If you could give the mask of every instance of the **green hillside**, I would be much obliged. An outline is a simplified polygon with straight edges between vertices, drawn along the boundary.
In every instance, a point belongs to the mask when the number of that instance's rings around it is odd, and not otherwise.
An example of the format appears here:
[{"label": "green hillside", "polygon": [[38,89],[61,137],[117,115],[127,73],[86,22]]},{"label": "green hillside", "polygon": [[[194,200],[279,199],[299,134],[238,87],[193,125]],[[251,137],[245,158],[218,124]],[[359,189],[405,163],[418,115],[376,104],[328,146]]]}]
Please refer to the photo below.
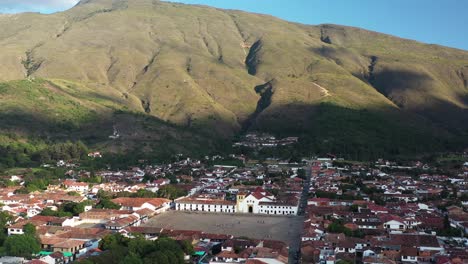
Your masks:
[{"label": "green hillside", "polygon": [[[118,151],[141,146],[143,141],[154,146],[165,146],[164,136],[171,136],[184,149],[196,149],[207,140],[229,139],[240,133],[259,130],[285,135],[298,135],[303,139],[302,147],[311,151],[342,153],[365,157],[378,155],[418,153],[467,147],[468,129],[468,52],[435,45],[430,45],[355,28],[332,25],[311,26],[287,22],[273,17],[236,11],[147,0],[82,0],[77,6],[64,12],[47,15],[31,13],[0,16],[0,46],[0,81],[5,82],[0,88],[2,121],[0,125],[4,132],[19,131],[28,136],[37,134],[58,139],[79,139]],[[109,144],[109,136],[120,123],[131,126],[119,130],[126,131],[125,144]],[[125,112],[124,118],[115,112]],[[143,119],[152,124],[140,124]]]},{"label": "green hillside", "polygon": [[[48,142],[83,141],[98,149],[105,149],[114,153],[130,150],[151,153],[157,156],[170,154],[208,151],[220,147],[218,142],[207,135],[198,132],[193,129],[180,127],[139,112],[131,111],[109,95],[97,93],[80,85],[60,80],[29,79],[29,80],[12,81],[0,84],[0,114],[1,118],[0,127],[0,147],[11,146],[15,148],[24,148],[26,153],[30,148],[34,151],[44,148]],[[113,138],[109,137],[114,135],[114,130],[118,132],[118,137]]]}]

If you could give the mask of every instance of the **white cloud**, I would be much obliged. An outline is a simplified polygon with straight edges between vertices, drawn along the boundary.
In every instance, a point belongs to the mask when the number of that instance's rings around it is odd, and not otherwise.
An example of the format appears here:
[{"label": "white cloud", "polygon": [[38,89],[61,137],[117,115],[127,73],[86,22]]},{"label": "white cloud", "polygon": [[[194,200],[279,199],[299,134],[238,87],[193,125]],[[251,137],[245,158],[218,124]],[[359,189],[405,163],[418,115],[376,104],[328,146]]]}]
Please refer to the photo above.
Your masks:
[{"label": "white cloud", "polygon": [[80,0],[0,0],[0,13],[10,13],[25,12],[27,11],[49,13],[53,12],[60,11],[70,8],[76,4]]}]

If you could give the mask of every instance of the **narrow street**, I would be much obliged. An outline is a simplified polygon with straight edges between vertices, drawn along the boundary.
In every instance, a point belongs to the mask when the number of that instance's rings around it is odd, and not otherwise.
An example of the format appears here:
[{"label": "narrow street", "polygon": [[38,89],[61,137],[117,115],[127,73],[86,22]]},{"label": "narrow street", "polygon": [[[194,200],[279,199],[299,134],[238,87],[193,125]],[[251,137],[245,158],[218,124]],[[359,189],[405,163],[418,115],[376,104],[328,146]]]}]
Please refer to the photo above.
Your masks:
[{"label": "narrow street", "polygon": [[[305,220],[305,209],[306,211],[308,197],[311,178],[311,169],[310,164],[307,164],[304,168],[306,172],[306,179],[304,183],[303,189],[299,203],[298,214],[298,216]],[[289,250],[289,263],[291,264],[295,264],[299,263],[300,259],[300,251],[301,239],[301,235],[299,235],[291,244]]]}]

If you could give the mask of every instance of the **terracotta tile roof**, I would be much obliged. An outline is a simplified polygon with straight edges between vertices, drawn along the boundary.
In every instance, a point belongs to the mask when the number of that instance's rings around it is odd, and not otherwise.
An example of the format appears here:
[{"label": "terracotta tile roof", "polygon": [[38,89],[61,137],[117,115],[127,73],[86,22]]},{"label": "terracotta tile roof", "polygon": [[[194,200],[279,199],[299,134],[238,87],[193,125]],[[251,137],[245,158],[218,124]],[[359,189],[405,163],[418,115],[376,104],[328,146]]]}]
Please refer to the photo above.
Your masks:
[{"label": "terracotta tile roof", "polygon": [[262,198],[266,196],[264,195],[259,192],[254,192],[249,195],[251,195],[257,199],[258,200],[262,199]]},{"label": "terracotta tile roof", "polygon": [[436,236],[429,235],[409,234],[391,234],[390,236],[390,240],[393,244],[409,246],[418,247],[422,246],[425,247],[440,247],[439,243]]},{"label": "terracotta tile roof", "polygon": [[163,230],[162,233],[167,235],[172,238],[176,240],[197,240],[201,237],[202,233],[201,231],[189,230]]},{"label": "terracotta tile roof", "polygon": [[217,240],[224,240],[231,239],[233,237],[232,235],[220,234],[203,233],[200,237],[204,239]]},{"label": "terracotta tile roof", "polygon": [[150,216],[154,214],[156,212],[152,210],[147,208],[142,208],[144,209],[137,210],[136,213],[141,216]]},{"label": "terracotta tile roof", "polygon": [[125,197],[122,197],[114,199],[111,201],[122,206],[129,207],[140,207],[145,203],[149,203],[157,207],[161,207],[163,204],[171,202],[170,201],[170,200],[162,198],[135,198]]},{"label": "terracotta tile roof", "polygon": [[85,241],[82,240],[68,239],[64,241],[62,238],[61,242],[57,243],[52,246],[55,248],[59,248],[68,249],[81,246],[85,244]]},{"label": "terracotta tile roof", "polygon": [[119,217],[123,215],[129,215],[133,213],[133,211],[131,210],[123,210],[103,209],[97,209],[95,208],[83,213],[82,213],[78,216],[82,219],[90,219],[88,218],[95,219],[110,219],[115,217]]},{"label": "terracotta tile roof", "polygon": [[130,233],[149,234],[157,234],[161,233],[162,229],[161,228],[153,227],[149,227],[137,226],[139,227],[133,226],[129,226],[131,227],[126,227],[125,230]]},{"label": "terracotta tile roof", "polygon": [[11,228],[23,228],[23,226],[29,223],[30,223],[37,227],[39,226],[48,225],[60,225],[68,218],[62,218],[51,216],[45,216],[37,215],[29,219],[18,222],[9,226]]},{"label": "terracotta tile roof", "polygon": [[138,217],[137,217],[133,215],[128,215],[130,216],[125,217],[110,221],[105,224],[106,226],[119,227],[124,227],[128,226],[138,220]]},{"label": "terracotta tile roof", "polygon": [[417,248],[411,247],[402,247],[401,251],[401,255],[404,256],[418,256],[418,252]]},{"label": "terracotta tile roof", "polygon": [[177,203],[194,204],[202,204],[227,205],[234,205],[237,204],[233,201],[222,200],[216,199],[207,199],[205,200],[188,198],[184,198],[176,201]]},{"label": "terracotta tile roof", "polygon": [[71,239],[69,238],[80,239],[88,239],[99,238],[103,237],[108,234],[112,232],[111,231],[101,228],[79,228],[73,227],[66,230],[65,229],[63,233],[59,233],[55,236],[62,238],[66,238]]},{"label": "terracotta tile roof", "polygon": [[386,223],[384,222],[393,221],[397,221],[403,223],[404,220],[400,217],[395,215],[389,214],[381,214],[380,216],[379,214],[379,218],[382,222]]},{"label": "terracotta tile roof", "polygon": [[53,245],[61,242],[65,239],[54,236],[47,237],[45,236],[40,236],[40,238],[41,244],[46,245]]},{"label": "terracotta tile roof", "polygon": [[239,255],[231,251],[223,251],[221,252],[217,255],[215,256],[218,258],[224,258],[222,259],[231,258],[239,258]]},{"label": "terracotta tile roof", "polygon": [[65,180],[63,183],[63,185],[68,187],[69,186],[87,186],[90,184],[83,182],[78,182],[70,180]]},{"label": "terracotta tile roof", "polygon": [[63,253],[58,251],[56,252],[55,252],[48,256],[51,256],[52,258],[59,259],[64,257]]},{"label": "terracotta tile roof", "polygon": [[32,260],[26,263],[29,264],[48,264],[48,263],[41,260],[35,259],[33,260]]}]

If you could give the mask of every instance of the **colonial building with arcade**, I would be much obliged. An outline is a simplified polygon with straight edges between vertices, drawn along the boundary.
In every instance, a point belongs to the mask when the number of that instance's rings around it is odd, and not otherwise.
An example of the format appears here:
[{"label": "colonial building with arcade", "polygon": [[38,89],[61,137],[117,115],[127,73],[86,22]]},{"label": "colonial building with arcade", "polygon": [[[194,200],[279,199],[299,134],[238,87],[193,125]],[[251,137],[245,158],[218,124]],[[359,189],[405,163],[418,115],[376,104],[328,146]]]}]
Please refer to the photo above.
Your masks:
[{"label": "colonial building with arcade", "polygon": [[259,186],[254,191],[239,191],[235,196],[235,200],[227,200],[225,196],[219,195],[215,197],[198,196],[196,195],[175,200],[175,209],[182,211],[218,212],[219,213],[238,213],[255,214],[278,215],[296,215],[298,210],[298,196],[292,194],[280,198],[276,197]]}]

